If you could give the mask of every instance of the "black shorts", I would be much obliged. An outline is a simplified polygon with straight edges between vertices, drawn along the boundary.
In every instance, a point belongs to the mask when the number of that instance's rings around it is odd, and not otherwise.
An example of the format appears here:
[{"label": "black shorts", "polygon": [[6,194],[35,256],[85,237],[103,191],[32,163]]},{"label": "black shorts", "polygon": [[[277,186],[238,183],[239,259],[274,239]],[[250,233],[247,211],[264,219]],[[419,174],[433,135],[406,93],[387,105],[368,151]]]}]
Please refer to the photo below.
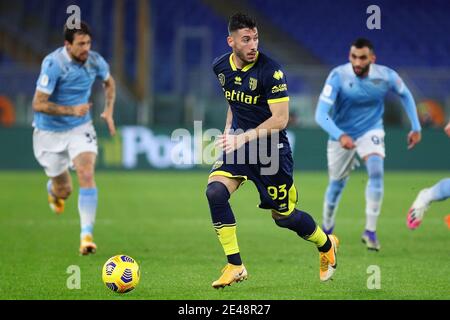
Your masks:
[{"label": "black shorts", "polygon": [[275,174],[262,174],[262,169],[268,167],[259,163],[255,164],[242,164],[228,163],[222,160],[216,161],[209,176],[222,176],[231,178],[242,179],[242,183],[250,179],[256,186],[260,196],[260,202],[259,207],[263,209],[269,209],[274,210],[278,213],[284,215],[288,215],[294,210],[298,200],[298,196],[297,191],[293,182],[293,160],[291,152],[279,155],[279,164],[278,169]]}]

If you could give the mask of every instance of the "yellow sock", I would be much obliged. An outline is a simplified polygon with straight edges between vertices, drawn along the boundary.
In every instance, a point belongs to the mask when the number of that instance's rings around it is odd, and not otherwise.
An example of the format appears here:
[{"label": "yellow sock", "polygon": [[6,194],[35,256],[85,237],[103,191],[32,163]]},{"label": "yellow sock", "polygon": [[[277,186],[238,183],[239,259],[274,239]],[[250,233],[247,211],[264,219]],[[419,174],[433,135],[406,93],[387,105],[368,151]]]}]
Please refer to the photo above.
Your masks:
[{"label": "yellow sock", "polygon": [[319,226],[317,226],[315,231],[308,237],[305,239],[308,241],[315,243],[318,248],[322,247],[327,241],[327,236]]},{"label": "yellow sock", "polygon": [[215,226],[215,229],[218,236],[220,242],[223,248],[225,253],[227,256],[233,254],[239,253],[239,249],[237,241],[236,230],[236,226],[237,225],[234,224],[230,225],[225,225]]}]

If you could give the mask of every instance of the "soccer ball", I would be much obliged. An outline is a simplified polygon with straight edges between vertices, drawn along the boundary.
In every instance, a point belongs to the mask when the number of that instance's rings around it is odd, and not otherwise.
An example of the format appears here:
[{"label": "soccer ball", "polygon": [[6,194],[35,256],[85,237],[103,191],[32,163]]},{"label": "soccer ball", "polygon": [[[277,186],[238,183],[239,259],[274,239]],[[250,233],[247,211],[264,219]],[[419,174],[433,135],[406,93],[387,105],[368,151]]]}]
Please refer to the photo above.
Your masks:
[{"label": "soccer ball", "polygon": [[140,277],[140,269],[138,263],[132,258],[126,255],[117,255],[110,258],[104,265],[102,271],[102,277],[103,281],[108,288],[118,293],[125,293],[130,291],[134,289],[137,285],[139,281]]}]

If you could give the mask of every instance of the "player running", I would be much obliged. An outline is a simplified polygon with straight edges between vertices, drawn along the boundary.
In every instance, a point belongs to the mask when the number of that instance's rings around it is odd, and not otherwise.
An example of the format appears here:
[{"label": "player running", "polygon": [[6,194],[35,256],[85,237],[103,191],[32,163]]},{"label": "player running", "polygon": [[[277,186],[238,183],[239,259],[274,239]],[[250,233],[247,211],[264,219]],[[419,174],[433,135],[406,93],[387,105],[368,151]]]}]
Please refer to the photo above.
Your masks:
[{"label": "player running", "polygon": [[[446,199],[450,198],[450,178],[444,178],[430,188],[426,188],[420,191],[410,209],[407,216],[407,226],[412,230],[418,228],[422,221],[425,213],[427,209],[428,209],[432,202],[437,201],[442,201]],[[450,137],[450,120],[444,130],[446,134]]]},{"label": "player running", "polygon": [[115,82],[109,72],[109,67],[103,57],[91,50],[91,32],[85,23],[81,21],[79,29],[64,28],[64,46],[57,49],[44,58],[33,101],[34,118],[33,147],[35,156],[49,178],[47,185],[48,199],[50,207],[57,214],[63,213],[66,200],[72,192],[72,183],[68,168],[73,167],[76,171],[80,187],[78,201],[78,206],[81,224],[81,242],[79,250],[83,256],[95,252],[97,248],[93,240],[93,231],[98,200],[97,189],[94,178],[94,170],[97,151],[97,145],[96,134],[89,111],[90,107],[89,99],[91,92],[91,88],[96,78],[100,78],[104,82],[105,94],[105,109],[101,116],[106,122],[111,135],[115,135],[115,127],[113,119],[113,110],[115,98]]},{"label": "player running", "polygon": [[[222,270],[222,275],[211,284],[216,289],[247,279],[247,271],[241,259],[236,233],[236,221],[229,203],[230,197],[246,179],[253,181],[258,190],[261,202],[258,207],[271,210],[274,221],[280,227],[290,229],[306,240],[315,243],[320,253],[320,279],[324,281],[329,280],[335,271],[338,240],[334,235],[327,236],[308,213],[296,209],[297,192],[293,182],[293,160],[285,129],[289,115],[289,99],[285,75],[277,63],[262,53],[258,51],[258,32],[255,20],[247,15],[238,13],[230,18],[228,26],[229,34],[227,41],[233,51],[214,60],[213,69],[221,85],[229,105],[224,134],[218,137],[218,145],[224,150],[223,159],[216,162],[209,176],[206,194],[209,203],[213,225],[229,262]],[[271,161],[279,166],[272,173],[264,172],[265,164],[258,155],[257,161],[249,161],[253,154],[249,145],[255,142],[260,142],[266,139],[271,149]],[[243,149],[247,161],[240,162],[238,158]],[[243,131],[238,134],[239,128]]]},{"label": "player running", "polygon": [[362,236],[362,240],[369,249],[378,251],[381,247],[376,234],[377,220],[380,214],[383,196],[383,184],[385,149],[384,142],[385,135],[382,118],[384,110],[384,99],[388,91],[393,91],[399,95],[403,106],[412,125],[412,129],[407,136],[409,150],[421,141],[421,127],[418,119],[415,102],[409,90],[395,71],[385,66],[375,64],[375,56],[373,46],[369,40],[361,38],[352,43],[349,55],[349,63],[334,68],[329,75],[319,99],[315,115],[316,121],[330,136],[327,148],[329,182],[325,195],[323,207],[323,229],[328,234],[332,233],[335,226],[335,217],[339,201],[352,169],[358,165],[356,154],[365,162],[369,179],[365,190],[366,206],[366,221],[365,230]]}]

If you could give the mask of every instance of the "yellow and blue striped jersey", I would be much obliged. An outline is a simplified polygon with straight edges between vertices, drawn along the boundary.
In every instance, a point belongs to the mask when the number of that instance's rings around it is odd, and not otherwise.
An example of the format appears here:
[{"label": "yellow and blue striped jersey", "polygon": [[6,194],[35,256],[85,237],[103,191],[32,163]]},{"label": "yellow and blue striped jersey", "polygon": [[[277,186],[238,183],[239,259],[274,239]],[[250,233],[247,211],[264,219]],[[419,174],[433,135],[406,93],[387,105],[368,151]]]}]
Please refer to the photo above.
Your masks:
[{"label": "yellow and blue striped jersey", "polygon": [[[239,70],[234,63],[232,57],[233,53],[228,53],[215,59],[213,63],[213,69],[219,81],[232,112],[232,129],[236,130],[241,129],[245,131],[257,127],[272,115],[268,104],[289,101],[286,77],[279,64],[267,56],[258,51],[255,62],[254,62]],[[281,130],[279,139],[280,145],[280,152],[290,151],[289,143],[286,134],[286,130]]]}]

